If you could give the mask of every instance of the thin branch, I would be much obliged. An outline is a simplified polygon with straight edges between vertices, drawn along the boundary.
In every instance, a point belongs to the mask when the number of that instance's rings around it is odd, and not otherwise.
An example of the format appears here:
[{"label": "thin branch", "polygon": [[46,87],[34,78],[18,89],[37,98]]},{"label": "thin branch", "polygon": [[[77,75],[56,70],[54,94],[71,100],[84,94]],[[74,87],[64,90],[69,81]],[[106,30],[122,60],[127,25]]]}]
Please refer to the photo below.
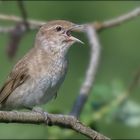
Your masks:
[{"label": "thin branch", "polygon": [[23,1],[23,0],[18,1],[20,0],[17,1],[17,2],[22,15],[24,26],[25,24],[26,30],[29,30],[29,24],[27,20],[27,13],[25,9],[25,7]]},{"label": "thin branch", "polygon": [[140,16],[140,7],[139,7],[137,8],[136,8],[133,10],[127,13],[120,16],[116,17],[113,19],[107,20],[103,22],[96,22],[96,29],[98,30],[102,30],[108,28],[115,27],[124,23],[125,22],[129,21],[139,16]]},{"label": "thin branch", "polygon": [[16,23],[18,24],[14,27],[13,31],[12,29],[10,33],[9,31],[9,40],[8,44],[6,48],[6,52],[7,52],[9,58],[12,59],[15,55],[19,46],[21,46],[19,44],[23,37],[25,33],[26,29],[25,25],[22,23]]},{"label": "thin branch", "polygon": [[0,123],[19,123],[41,124],[46,124],[46,119],[44,118],[48,117],[47,122],[49,126],[55,125],[58,126],[66,128],[69,128],[86,136],[94,140],[105,139],[110,139],[95,131],[88,127],[87,127],[74,117],[73,116],[65,115],[60,115],[48,114],[47,112],[45,117],[44,115],[46,114],[43,114],[35,112],[26,112],[8,111],[0,111]]},{"label": "thin branch", "polygon": [[8,33],[12,31],[15,27],[13,26],[6,27],[0,26],[0,33]]},{"label": "thin branch", "polygon": [[[137,8],[132,11],[128,13],[113,19],[106,21],[102,23],[99,23],[97,22],[89,25],[93,26],[91,27],[90,26],[90,30],[88,27],[87,34],[90,44],[91,48],[90,53],[91,51],[89,66],[88,66],[85,79],[80,89],[79,95],[78,96],[76,100],[72,109],[71,114],[77,117],[79,117],[81,113],[89,95],[91,89],[93,85],[93,81],[94,82],[97,69],[99,61],[100,53],[100,46],[95,30],[98,30],[104,29],[116,26],[121,24],[122,23],[140,15],[140,8]],[[93,27],[94,29],[93,31],[92,28]],[[83,31],[82,27],[81,30],[82,31]],[[85,26],[86,28],[86,25]]]},{"label": "thin branch", "polygon": [[129,95],[131,92],[132,94],[132,92],[138,84],[140,81],[140,67],[136,72],[134,76],[134,77],[130,83],[130,85],[129,85],[127,90]]},{"label": "thin branch", "polygon": [[80,89],[79,95],[76,100],[72,110],[72,113],[71,114],[77,117],[79,117],[86,101],[88,97],[90,92],[93,85],[94,80],[95,82],[95,77],[97,70],[99,62],[100,54],[100,47],[101,49],[100,45],[99,40],[97,36],[96,30],[91,26],[90,25],[86,27],[85,30],[86,33],[90,44],[90,60],[89,65],[87,69],[85,79]]},{"label": "thin branch", "polygon": [[[0,14],[0,20],[9,21],[17,22],[21,22],[24,20],[20,17],[12,15]],[[33,20],[28,20],[29,26],[30,24],[30,29],[37,29],[42,25],[46,23],[45,21]]]},{"label": "thin branch", "polygon": [[[113,27],[115,27],[123,23],[131,20],[139,16],[140,16],[140,7],[139,7],[137,8],[136,8],[133,10],[127,13],[120,16],[113,18],[115,19],[110,19],[103,22],[90,23],[92,26],[93,24],[96,29],[97,30],[101,30]],[[20,17],[12,15],[0,14],[0,20],[9,21],[18,22],[22,22],[23,19]],[[33,19],[29,20],[28,19],[29,26],[30,24],[30,29],[38,29],[39,27],[40,26],[46,23],[46,21],[32,20]]]},{"label": "thin branch", "polygon": [[115,106],[119,107],[117,106],[120,106],[120,108],[123,103],[124,105],[124,103],[129,97],[133,92],[137,85],[139,84],[140,80],[140,68],[135,74],[129,85],[126,90],[122,92],[119,96],[110,102],[109,102],[101,108],[98,112],[94,113],[93,113],[92,117],[93,115],[93,120],[96,121],[98,121],[105,115],[111,110],[109,109]]}]

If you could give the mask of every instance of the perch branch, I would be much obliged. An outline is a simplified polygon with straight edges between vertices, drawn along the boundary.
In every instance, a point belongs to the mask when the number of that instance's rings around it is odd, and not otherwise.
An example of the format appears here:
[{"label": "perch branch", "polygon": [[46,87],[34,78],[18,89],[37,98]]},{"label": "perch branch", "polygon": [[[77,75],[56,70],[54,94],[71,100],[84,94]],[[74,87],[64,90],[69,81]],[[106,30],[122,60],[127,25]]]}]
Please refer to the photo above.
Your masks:
[{"label": "perch branch", "polygon": [[43,114],[35,112],[26,112],[8,111],[0,111],[0,123],[4,123],[2,122],[9,123],[19,123],[41,124],[46,124],[46,120],[45,118],[48,117],[47,124],[48,122],[48,126],[50,126],[54,125],[66,128],[69,128],[86,136],[94,140],[105,139],[110,139],[97,132],[88,127],[87,127],[74,117],[73,116],[65,115],[59,115],[49,114],[47,113],[46,117],[44,115],[46,114]]},{"label": "perch branch", "polygon": [[97,36],[96,30],[91,26],[87,26],[85,29],[85,31],[87,35],[90,45],[90,60],[89,65],[87,69],[85,79],[80,89],[79,96],[77,98],[72,110],[72,113],[71,114],[77,117],[79,117],[86,101],[89,95],[91,89],[93,85],[94,80],[95,82],[95,77],[97,70],[99,62],[100,54],[100,47],[101,49],[100,45],[99,40]]}]

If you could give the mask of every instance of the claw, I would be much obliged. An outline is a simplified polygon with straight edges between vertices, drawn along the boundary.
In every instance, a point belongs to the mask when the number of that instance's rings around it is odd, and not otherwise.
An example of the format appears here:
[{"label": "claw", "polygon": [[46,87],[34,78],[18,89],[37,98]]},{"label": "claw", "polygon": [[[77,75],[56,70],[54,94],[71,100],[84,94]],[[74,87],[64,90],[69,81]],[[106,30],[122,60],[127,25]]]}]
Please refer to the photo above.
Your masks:
[{"label": "claw", "polygon": [[39,107],[35,107],[31,110],[34,112],[40,113],[40,114],[44,116],[45,124],[50,125],[51,125],[50,120],[48,116],[48,113],[44,111],[43,110],[43,109]]}]

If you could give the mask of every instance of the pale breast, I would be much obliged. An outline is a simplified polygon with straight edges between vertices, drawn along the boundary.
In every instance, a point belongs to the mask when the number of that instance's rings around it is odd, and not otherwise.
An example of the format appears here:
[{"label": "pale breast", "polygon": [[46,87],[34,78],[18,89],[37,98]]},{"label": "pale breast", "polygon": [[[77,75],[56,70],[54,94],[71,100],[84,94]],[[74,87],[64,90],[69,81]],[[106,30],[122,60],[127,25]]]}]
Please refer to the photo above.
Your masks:
[{"label": "pale breast", "polygon": [[33,94],[31,98],[32,98],[33,102],[35,101],[35,104],[42,104],[46,103],[54,97],[60,86],[64,80],[67,70],[67,60],[65,59],[60,59],[60,58],[51,61],[48,67],[43,67],[39,69],[40,71],[38,72],[42,74],[37,76],[39,77],[37,78],[35,78],[35,82],[34,89],[31,90],[33,90]]}]

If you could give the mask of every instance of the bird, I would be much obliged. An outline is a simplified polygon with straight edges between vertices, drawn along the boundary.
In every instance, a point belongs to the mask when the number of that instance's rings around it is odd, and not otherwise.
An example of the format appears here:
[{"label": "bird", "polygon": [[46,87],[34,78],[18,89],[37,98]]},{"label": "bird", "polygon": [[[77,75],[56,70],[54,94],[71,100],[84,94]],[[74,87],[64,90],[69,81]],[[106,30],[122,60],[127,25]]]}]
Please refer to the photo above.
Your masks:
[{"label": "bird", "polygon": [[51,100],[56,96],[59,89],[65,78],[66,74],[68,70],[68,52],[71,46],[76,42],[83,43],[82,41],[75,37],[71,35],[71,31],[76,31],[82,26],[72,22],[64,20],[52,20],[41,26],[35,37],[34,44],[32,48],[17,62],[8,76],[6,81],[0,90],[0,110],[9,110],[28,109],[32,109],[37,106],[48,103]]}]

